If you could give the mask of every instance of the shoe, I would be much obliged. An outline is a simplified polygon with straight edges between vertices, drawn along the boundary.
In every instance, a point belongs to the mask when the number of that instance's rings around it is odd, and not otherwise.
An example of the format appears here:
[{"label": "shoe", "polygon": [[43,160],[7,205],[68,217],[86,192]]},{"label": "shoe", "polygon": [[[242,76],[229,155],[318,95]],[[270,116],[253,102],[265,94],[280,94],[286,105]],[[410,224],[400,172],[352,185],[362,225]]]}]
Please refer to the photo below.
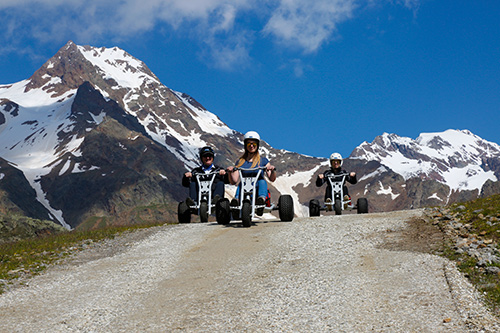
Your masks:
[{"label": "shoe", "polygon": [[[258,206],[262,206],[265,205],[265,198],[263,197],[258,197],[256,201],[256,205]],[[264,211],[264,207],[260,208],[259,207],[256,211],[256,215],[261,216],[262,216]]]},{"label": "shoe", "polygon": [[332,200],[331,198],[327,198],[325,202],[326,202],[326,210],[328,211],[332,211],[333,209]]},{"label": "shoe", "polygon": [[238,199],[235,198],[230,201],[230,207],[231,215],[233,220],[240,220],[240,216],[239,203]]},{"label": "shoe", "polygon": [[344,201],[348,201],[352,199],[351,198],[349,195],[344,195]]},{"label": "shoe", "polygon": [[195,205],[194,200],[189,197],[187,197],[185,201],[188,207],[190,207],[190,208]]}]

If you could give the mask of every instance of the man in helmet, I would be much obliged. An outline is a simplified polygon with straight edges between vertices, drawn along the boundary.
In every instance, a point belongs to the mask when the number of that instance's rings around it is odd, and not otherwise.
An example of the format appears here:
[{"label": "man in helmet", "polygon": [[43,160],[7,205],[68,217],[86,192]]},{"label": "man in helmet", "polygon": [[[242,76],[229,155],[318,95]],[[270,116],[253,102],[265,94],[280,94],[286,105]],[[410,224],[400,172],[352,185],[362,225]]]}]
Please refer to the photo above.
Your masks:
[{"label": "man in helmet", "polygon": [[[320,187],[326,182],[326,178],[328,174],[332,174],[337,175],[343,173],[348,173],[342,169],[343,160],[341,154],[337,153],[332,153],[330,156],[330,163],[331,167],[322,174],[318,175],[316,182],[316,186]],[[350,172],[344,180],[352,184],[357,184],[356,172]],[[327,186],[325,193],[325,202],[332,202],[332,191],[330,186]],[[344,200],[350,198],[347,187],[344,182],[343,190],[344,196]],[[331,208],[331,205],[326,206]]]},{"label": "man in helmet", "polygon": [[[268,192],[267,182],[264,178],[264,173],[272,183],[276,180],[276,171],[274,166],[272,166],[267,158],[261,156],[258,150],[260,145],[260,135],[254,131],[249,131],[244,136],[244,154],[236,162],[236,167],[247,168],[266,167],[266,172],[261,174],[257,182],[257,191],[258,193],[256,201],[256,205],[264,205]],[[239,173],[234,171],[234,167],[228,167],[229,174],[229,181],[232,185],[239,183]],[[242,171],[243,176],[255,176],[258,171]],[[240,187],[238,187],[236,193],[236,198],[239,198]],[[257,215],[262,215],[262,208],[257,213]],[[233,205],[235,205],[233,200]]]},{"label": "man in helmet", "polygon": [[183,187],[189,187],[189,196],[186,200],[187,205],[190,206],[194,205],[194,202],[198,200],[198,186],[197,181],[193,178],[193,174],[206,173],[213,171],[218,171],[219,173],[215,178],[212,187],[212,193],[213,203],[216,203],[219,199],[224,197],[224,183],[227,182],[227,177],[225,181],[225,177],[226,173],[224,169],[214,164],[214,152],[212,148],[207,145],[199,150],[199,156],[201,161],[201,165],[190,172],[187,172],[183,175],[182,182]]}]

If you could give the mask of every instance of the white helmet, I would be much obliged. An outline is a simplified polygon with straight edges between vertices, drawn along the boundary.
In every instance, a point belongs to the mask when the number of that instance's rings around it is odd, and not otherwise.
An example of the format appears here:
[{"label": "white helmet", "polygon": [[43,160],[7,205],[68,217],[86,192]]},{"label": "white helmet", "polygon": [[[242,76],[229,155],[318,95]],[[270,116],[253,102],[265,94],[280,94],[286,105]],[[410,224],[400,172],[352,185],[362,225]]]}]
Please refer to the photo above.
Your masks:
[{"label": "white helmet", "polygon": [[340,165],[341,167],[343,163],[343,159],[340,153],[332,153],[330,156],[330,164],[331,162],[331,161],[335,160],[339,160],[341,161]]},{"label": "white helmet", "polygon": [[244,141],[248,139],[256,140],[256,141],[260,142],[260,137],[258,133],[254,131],[248,131],[244,136]]}]

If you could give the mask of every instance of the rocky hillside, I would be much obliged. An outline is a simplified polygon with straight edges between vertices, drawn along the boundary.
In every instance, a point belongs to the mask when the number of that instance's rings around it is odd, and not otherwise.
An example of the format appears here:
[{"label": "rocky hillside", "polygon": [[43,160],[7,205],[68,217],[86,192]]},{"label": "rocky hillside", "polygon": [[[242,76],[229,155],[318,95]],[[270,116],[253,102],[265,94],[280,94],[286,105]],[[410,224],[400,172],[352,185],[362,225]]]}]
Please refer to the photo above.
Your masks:
[{"label": "rocky hillside", "polygon": [[0,213],[0,243],[6,243],[20,240],[30,238],[53,234],[57,234],[63,232],[67,232],[67,229],[64,228],[59,224],[46,220],[38,220],[19,215],[11,214],[6,214]]}]

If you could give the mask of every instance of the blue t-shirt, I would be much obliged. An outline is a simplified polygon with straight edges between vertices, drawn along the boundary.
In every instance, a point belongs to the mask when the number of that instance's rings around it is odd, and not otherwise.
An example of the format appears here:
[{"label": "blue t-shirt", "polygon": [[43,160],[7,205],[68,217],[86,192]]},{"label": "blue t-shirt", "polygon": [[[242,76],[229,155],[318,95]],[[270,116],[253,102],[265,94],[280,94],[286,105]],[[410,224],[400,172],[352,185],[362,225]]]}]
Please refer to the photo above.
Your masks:
[{"label": "blue t-shirt", "polygon": [[[256,175],[258,171],[259,170],[251,171],[246,171],[242,170],[242,175],[245,177],[251,177]],[[266,166],[269,162],[270,161],[266,158],[261,156],[260,161],[260,163],[255,167]],[[239,167],[245,169],[249,168],[253,168],[252,167],[253,162],[246,161]],[[265,170],[263,170],[260,175],[258,179],[262,179],[264,178]],[[238,159],[235,164],[236,166],[239,162],[239,161]]]}]

